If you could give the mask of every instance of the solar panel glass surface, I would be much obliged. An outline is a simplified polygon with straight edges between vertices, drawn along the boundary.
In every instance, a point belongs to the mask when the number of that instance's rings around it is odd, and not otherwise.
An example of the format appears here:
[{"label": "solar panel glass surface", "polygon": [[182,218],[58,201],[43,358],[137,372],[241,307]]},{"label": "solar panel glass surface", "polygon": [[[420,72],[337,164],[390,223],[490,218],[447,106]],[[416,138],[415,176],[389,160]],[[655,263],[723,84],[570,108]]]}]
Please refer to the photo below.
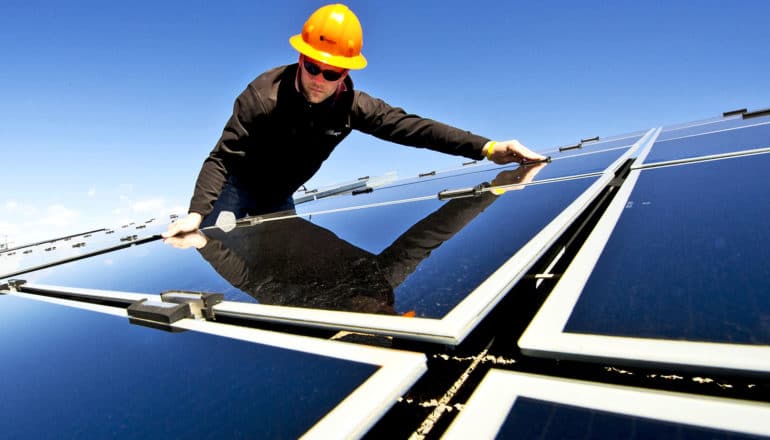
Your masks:
[{"label": "solar panel glass surface", "polygon": [[580,148],[571,148],[575,145],[565,146],[544,150],[541,154],[547,154],[553,157],[567,157],[575,155],[608,150],[623,147],[628,147],[632,145],[642,137],[639,135],[633,135],[631,136],[623,137],[612,139],[601,139],[597,141],[592,141],[580,143]]},{"label": "solar panel glass surface", "polygon": [[331,197],[297,205],[297,212],[302,213],[310,213],[319,211],[386,202],[435,195],[444,190],[471,187],[487,183],[497,185],[517,183],[516,178],[521,178],[525,174],[530,175],[533,183],[549,179],[565,178],[578,175],[602,172],[625,153],[629,149],[616,147],[615,149],[598,151],[594,153],[583,152],[578,156],[560,156],[554,155],[552,163],[520,167],[516,165],[503,167],[486,165],[459,170],[455,172],[440,174],[417,181],[405,180],[395,184],[376,189],[370,193],[349,196]]},{"label": "solar panel glass surface", "polygon": [[266,222],[252,227],[238,228],[228,234],[210,232],[206,244],[199,252],[193,249],[180,250],[155,242],[19,276],[29,282],[87,288],[153,293],[169,290],[188,290],[225,293],[227,299],[314,308],[398,314],[412,311],[420,317],[442,318],[596,181],[598,176],[528,186],[497,196],[487,192],[479,196],[445,201],[434,199]]},{"label": "solar panel glass surface", "polygon": [[1,362],[0,401],[0,428],[5,438],[238,438],[296,438],[310,428],[377,370],[378,366],[194,332],[171,333],[130,324],[125,318],[0,294],[0,312],[4,317],[0,322],[0,348],[5,359]]},{"label": "solar panel glass surface", "polygon": [[664,140],[702,134],[734,128],[760,124],[770,121],[770,117],[760,117],[745,119],[741,117],[733,117],[729,118],[690,124],[682,126],[671,127],[671,128],[664,127],[657,140]]},{"label": "solar panel glass surface", "polygon": [[770,122],[764,122],[759,125],[746,126],[712,133],[708,133],[670,140],[657,140],[648,155],[644,160],[645,164],[701,157],[705,156],[723,154],[763,148],[770,148]]},{"label": "solar panel glass surface", "polygon": [[31,246],[27,246],[0,254],[0,278],[19,272],[69,259],[75,259],[87,256],[106,249],[125,246],[136,240],[164,230],[166,226],[154,221],[152,224],[128,225],[124,228],[102,230],[76,236],[52,240]]},{"label": "solar panel glass surface", "polygon": [[770,413],[770,408],[762,403],[733,399],[716,398],[677,392],[669,392],[503,370],[493,368],[486,374],[442,438],[449,440],[472,438],[540,438],[549,439],[594,438],[598,439],[655,438],[699,439],[766,438],[770,431],[764,420]]},{"label": "solar panel glass surface", "polygon": [[642,170],[629,200],[565,327],[564,332],[681,340],[770,345],[770,298],[766,293],[770,282],[770,231],[767,227],[770,205],[765,201],[770,185],[766,175],[770,162],[770,154],[757,155]]},{"label": "solar panel glass surface", "polygon": [[614,439],[624,438],[697,440],[706,438],[716,440],[759,439],[765,437],[700,427],[608,412],[523,397],[519,397],[515,402],[499,431],[496,438],[504,439],[525,438],[546,440],[551,439],[579,438]]}]

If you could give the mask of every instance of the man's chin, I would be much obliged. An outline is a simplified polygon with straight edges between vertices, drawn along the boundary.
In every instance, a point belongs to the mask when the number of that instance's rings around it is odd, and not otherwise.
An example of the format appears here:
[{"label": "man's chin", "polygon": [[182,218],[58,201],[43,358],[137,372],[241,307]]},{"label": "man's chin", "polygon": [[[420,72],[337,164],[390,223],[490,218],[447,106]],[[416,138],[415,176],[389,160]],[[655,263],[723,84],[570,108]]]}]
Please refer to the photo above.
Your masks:
[{"label": "man's chin", "polygon": [[311,90],[312,91],[305,91],[304,95],[306,100],[310,103],[315,104],[317,104],[322,102],[328,97],[321,93],[317,92],[315,92]]}]

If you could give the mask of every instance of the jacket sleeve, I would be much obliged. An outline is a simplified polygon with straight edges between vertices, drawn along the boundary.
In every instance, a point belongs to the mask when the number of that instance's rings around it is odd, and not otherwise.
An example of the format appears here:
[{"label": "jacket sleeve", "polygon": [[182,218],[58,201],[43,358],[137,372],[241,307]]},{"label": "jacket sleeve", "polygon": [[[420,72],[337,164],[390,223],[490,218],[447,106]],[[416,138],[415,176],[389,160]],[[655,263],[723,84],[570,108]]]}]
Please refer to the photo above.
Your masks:
[{"label": "jacket sleeve", "polygon": [[391,106],[379,99],[374,98],[363,92],[355,91],[353,103],[351,120],[352,128],[388,141],[420,148],[426,148],[444,153],[466,157],[478,160],[483,159],[481,150],[490,139],[429,119],[423,118],[417,115],[406,113],[403,109]]},{"label": "jacket sleeve", "polygon": [[216,145],[204,162],[197,178],[193,195],[190,203],[189,212],[195,212],[205,216],[211,211],[214,203],[218,198],[229,175],[233,173],[246,156],[257,126],[265,118],[265,109],[260,95],[253,86],[249,85],[238,97],[235,102],[232,115],[226,124],[222,134]]}]

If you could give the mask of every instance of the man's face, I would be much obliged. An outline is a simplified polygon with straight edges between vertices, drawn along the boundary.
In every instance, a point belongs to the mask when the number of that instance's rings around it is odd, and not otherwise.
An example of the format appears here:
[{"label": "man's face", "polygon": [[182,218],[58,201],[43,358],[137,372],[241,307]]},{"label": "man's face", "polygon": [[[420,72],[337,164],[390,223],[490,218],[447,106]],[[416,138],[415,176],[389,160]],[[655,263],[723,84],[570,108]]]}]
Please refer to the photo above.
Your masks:
[{"label": "man's face", "polygon": [[[315,104],[322,102],[334,94],[338,87],[340,82],[344,81],[347,75],[347,70],[345,69],[327,65],[306,56],[301,55],[299,59],[300,73],[300,87],[304,96],[308,102]],[[331,80],[325,78],[339,76],[337,79]],[[310,72],[317,73],[314,75]]]}]

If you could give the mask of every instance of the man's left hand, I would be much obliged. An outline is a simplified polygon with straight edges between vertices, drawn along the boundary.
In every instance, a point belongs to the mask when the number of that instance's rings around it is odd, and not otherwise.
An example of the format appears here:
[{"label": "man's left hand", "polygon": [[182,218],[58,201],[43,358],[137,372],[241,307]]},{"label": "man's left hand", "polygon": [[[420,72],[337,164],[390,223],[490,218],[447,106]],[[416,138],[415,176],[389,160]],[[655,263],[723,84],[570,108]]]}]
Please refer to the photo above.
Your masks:
[{"label": "man's left hand", "polygon": [[498,164],[505,164],[513,162],[523,163],[524,162],[538,161],[546,159],[546,156],[541,155],[530,150],[519,142],[519,140],[513,140],[497,142],[491,146],[492,149],[491,154],[487,154],[487,157],[494,162]]}]

